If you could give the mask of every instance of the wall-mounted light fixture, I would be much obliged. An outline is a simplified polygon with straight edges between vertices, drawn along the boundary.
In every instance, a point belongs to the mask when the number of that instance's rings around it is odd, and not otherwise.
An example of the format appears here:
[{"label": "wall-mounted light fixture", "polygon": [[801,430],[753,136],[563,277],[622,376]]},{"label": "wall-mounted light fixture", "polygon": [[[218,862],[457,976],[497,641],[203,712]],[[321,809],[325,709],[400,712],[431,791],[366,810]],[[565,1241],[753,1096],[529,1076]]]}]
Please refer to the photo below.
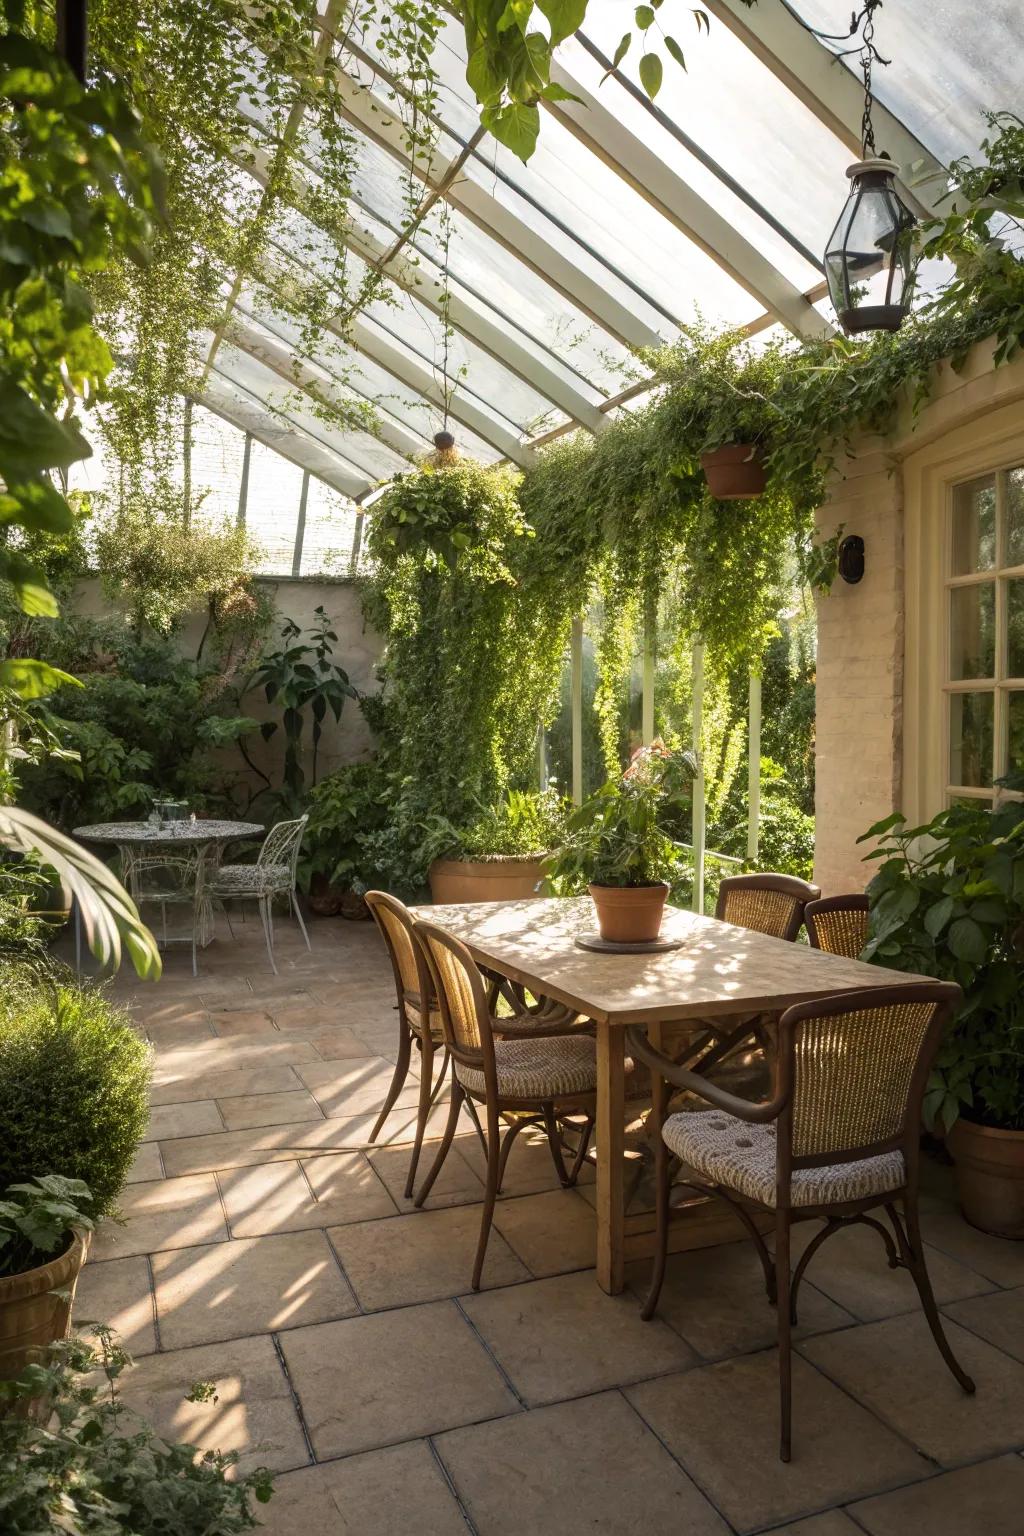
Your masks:
[{"label": "wall-mounted light fixture", "polygon": [[842,540],[838,547],[838,573],[847,584],[857,584],[863,579],[865,568],[865,542],[859,535],[849,535]]}]

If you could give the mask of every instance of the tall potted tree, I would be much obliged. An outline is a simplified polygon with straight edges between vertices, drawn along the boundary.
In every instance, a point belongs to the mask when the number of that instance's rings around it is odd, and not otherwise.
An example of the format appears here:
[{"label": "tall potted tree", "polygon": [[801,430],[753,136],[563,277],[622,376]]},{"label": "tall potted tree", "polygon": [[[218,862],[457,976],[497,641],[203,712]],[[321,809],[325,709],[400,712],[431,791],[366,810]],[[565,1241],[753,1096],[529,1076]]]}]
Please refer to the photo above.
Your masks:
[{"label": "tall potted tree", "polygon": [[898,813],[875,825],[864,838],[879,838],[879,846],[867,856],[880,864],[868,888],[871,905],[871,933],[865,956],[887,966],[958,982],[965,1002],[940,1052],[924,1103],[929,1122],[945,1130],[955,1163],[961,1203],[967,1220],[984,1231],[1024,1240],[1024,803],[1009,801],[994,810],[963,804],[942,812],[926,825],[910,828]]}]

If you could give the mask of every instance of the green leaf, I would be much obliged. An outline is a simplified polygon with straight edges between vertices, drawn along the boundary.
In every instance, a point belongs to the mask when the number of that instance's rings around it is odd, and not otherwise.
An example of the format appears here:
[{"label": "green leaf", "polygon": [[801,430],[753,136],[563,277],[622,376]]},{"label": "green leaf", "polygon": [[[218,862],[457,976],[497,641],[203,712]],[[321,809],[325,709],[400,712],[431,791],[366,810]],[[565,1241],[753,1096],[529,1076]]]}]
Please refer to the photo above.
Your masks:
[{"label": "green leaf", "polygon": [[10,658],[0,662],[0,687],[7,687],[23,699],[30,700],[37,699],[66,686],[83,687],[78,679],[41,661],[22,658]]},{"label": "green leaf", "polygon": [[651,6],[644,4],[636,6],[634,13],[635,24],[644,32],[655,22],[655,13]]},{"label": "green leaf", "polygon": [[686,71],[687,67],[684,55],[679,45],[672,36],[666,34],[665,41],[665,45],[666,49],[670,55],[681,68]]},{"label": "green leaf", "polygon": [[950,949],[955,957],[975,965],[981,964],[985,959],[988,949],[988,942],[983,929],[970,918],[964,917],[953,922],[949,930],[948,940]]},{"label": "green leaf", "polygon": [[936,939],[953,916],[955,904],[951,897],[946,896],[941,898],[926,911],[924,917],[924,926],[929,935]]},{"label": "green leaf", "polygon": [[540,127],[539,112],[537,106],[518,103],[512,103],[501,108],[486,106],[482,109],[480,116],[481,123],[497,140],[526,163],[535,149]]},{"label": "green leaf", "polygon": [[17,552],[0,550],[0,577],[10,583],[21,611],[31,616],[42,617],[57,617],[59,610],[56,599],[47,585],[45,576],[39,567]]},{"label": "green leaf", "polygon": [[76,461],[89,457],[92,451],[87,441],[73,424],[59,422],[9,378],[0,382],[0,472],[8,485],[17,484],[54,467],[65,468]]},{"label": "green leaf", "polygon": [[74,526],[74,516],[65,499],[45,475],[37,478],[8,486],[6,491],[0,489],[0,524],[15,523],[35,531],[54,533],[65,532]]},{"label": "green leaf", "polygon": [[567,89],[556,82],[549,82],[539,93],[542,99],[555,102],[564,101],[572,101],[582,104],[582,98]]},{"label": "green leaf", "polygon": [[538,7],[549,23],[551,47],[553,47],[576,32],[581,26],[585,17],[587,6],[587,0],[537,0]]},{"label": "green leaf", "polygon": [[639,65],[640,81],[649,98],[653,100],[657,95],[662,83],[663,73],[663,67],[659,55],[652,53],[647,53],[641,59]]},{"label": "green leaf", "polygon": [[613,57],[613,68],[617,68],[625,57],[631,45],[632,37],[630,32],[626,32],[620,40]]}]

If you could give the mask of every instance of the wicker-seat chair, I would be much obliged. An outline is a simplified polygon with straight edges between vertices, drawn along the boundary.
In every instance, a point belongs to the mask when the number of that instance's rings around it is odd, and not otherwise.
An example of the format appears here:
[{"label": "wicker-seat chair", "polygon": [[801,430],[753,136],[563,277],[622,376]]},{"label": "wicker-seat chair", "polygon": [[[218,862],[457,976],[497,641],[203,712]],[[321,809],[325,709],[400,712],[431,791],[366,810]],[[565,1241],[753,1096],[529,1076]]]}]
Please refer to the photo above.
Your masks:
[{"label": "wicker-seat chair", "polygon": [[[715,915],[718,920],[788,942],[794,942],[801,931],[806,904],[820,897],[820,888],[796,877],[773,873],[754,873],[723,878],[719,886]],[[724,1060],[753,1038],[764,1041],[761,1015],[698,1021],[701,1033],[677,1060],[680,1065],[699,1066],[702,1071]]]},{"label": "wicker-seat chair", "polygon": [[[697,1175],[689,1182],[724,1197],[753,1237],[763,1267],[769,1300],[777,1305],[781,1404],[780,1459],[789,1461],[791,1446],[791,1335],[800,1283],[812,1257],[826,1237],[850,1224],[863,1223],[881,1233],[890,1267],[904,1266],[914,1280],[930,1329],[947,1366],[967,1393],[975,1386],[958,1364],[945,1337],[927,1271],[918,1218],[919,1144],[922,1100],[929,1071],[944,1028],[961,996],[957,986],[929,982],[876,988],[792,1006],[780,1019],[771,1099],[758,1103],[740,1099],[653,1049],[640,1029],[628,1030],[631,1052],[648,1063],[654,1078],[657,1194],[656,1255],[643,1318],[653,1316],[664,1277],[671,1212],[670,1152]],[[663,1117],[668,1083],[687,1089],[713,1107]],[[815,1218],[823,1221],[790,1274],[790,1231],[794,1222]],[[750,1211],[750,1206],[774,1216],[775,1250],[770,1252]],[[893,1235],[868,1211],[880,1208],[888,1215]]]},{"label": "wicker-seat chair", "polygon": [[212,873],[209,889],[210,894],[224,909],[230,930],[231,925],[225,902],[250,900],[257,902],[272,972],[278,975],[274,954],[274,930],[272,904],[276,896],[286,896],[291,913],[295,916],[308,951],[311,946],[297,897],[297,863],[308,817],[306,813],[299,819],[276,823],[267,834],[254,864],[222,865]]},{"label": "wicker-seat chair", "polygon": [[[478,1290],[494,1211],[511,1148],[518,1134],[527,1125],[543,1126],[561,1186],[574,1187],[582,1168],[593,1127],[597,1078],[595,1043],[583,1030],[567,1031],[560,1014],[552,1025],[544,1023],[544,1015],[523,1015],[517,1020],[494,1016],[488,1003],[487,982],[464,944],[441,927],[417,921],[415,927],[427,960],[447,1046],[454,1063],[450,1108],[444,1135],[433,1164],[415,1201],[422,1206],[448,1154],[463,1103],[469,1108],[481,1132],[487,1163],[480,1235],[472,1273],[472,1289]],[[571,1165],[566,1168],[559,1121],[582,1117],[583,1123]],[[503,1117],[508,1125],[502,1137],[500,1123]],[[483,1127],[476,1106],[483,1110]]]},{"label": "wicker-seat chair", "polygon": [[804,920],[811,947],[852,959],[858,959],[868,941],[869,927],[869,899],[864,894],[849,894],[809,902],[804,911]]}]

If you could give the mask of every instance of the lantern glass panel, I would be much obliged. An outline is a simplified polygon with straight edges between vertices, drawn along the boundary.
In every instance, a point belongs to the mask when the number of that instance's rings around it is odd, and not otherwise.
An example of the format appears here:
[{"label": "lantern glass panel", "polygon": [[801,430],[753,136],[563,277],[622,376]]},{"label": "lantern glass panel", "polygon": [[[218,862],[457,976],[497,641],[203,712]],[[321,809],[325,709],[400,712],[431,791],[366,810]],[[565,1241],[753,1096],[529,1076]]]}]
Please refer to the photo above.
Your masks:
[{"label": "lantern glass panel", "polygon": [[825,252],[826,275],[832,301],[842,326],[849,332],[897,329],[908,310],[913,278],[912,239],[915,218],[898,196],[890,174],[882,169],[853,170],[850,192]]}]

